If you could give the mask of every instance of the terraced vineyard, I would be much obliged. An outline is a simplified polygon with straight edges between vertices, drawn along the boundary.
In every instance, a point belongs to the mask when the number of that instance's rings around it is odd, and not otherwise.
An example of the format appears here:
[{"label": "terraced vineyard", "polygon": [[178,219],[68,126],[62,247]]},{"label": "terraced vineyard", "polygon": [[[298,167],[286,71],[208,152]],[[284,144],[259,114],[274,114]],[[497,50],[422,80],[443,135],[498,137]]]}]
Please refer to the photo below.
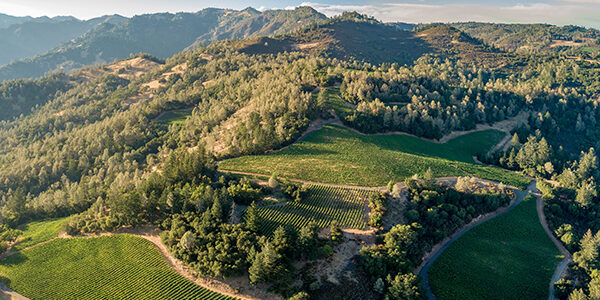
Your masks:
[{"label": "terraced vineyard", "polygon": [[0,281],[24,296],[34,299],[201,299],[212,300],[233,299],[201,287],[181,276],[171,268],[156,247],[150,242],[142,238],[130,235],[116,235],[91,238],[57,239],[42,245],[23,251],[0,260]]},{"label": "terraced vineyard", "polygon": [[307,196],[298,203],[291,201],[283,205],[275,205],[259,208],[259,214],[262,220],[261,231],[267,234],[272,233],[275,229],[281,225],[290,225],[298,230],[312,221],[316,221],[320,228],[329,227],[332,221],[337,220],[342,228],[365,229],[367,223],[368,197],[373,191],[363,189],[341,188],[325,186],[309,185]]}]

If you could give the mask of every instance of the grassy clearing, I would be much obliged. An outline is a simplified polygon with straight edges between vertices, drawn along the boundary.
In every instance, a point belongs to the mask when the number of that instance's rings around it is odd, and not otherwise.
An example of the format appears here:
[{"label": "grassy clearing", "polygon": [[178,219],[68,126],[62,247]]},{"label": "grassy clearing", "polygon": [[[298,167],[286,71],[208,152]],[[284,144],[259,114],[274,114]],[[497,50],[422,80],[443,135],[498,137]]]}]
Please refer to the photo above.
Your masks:
[{"label": "grassy clearing", "polygon": [[116,235],[91,238],[58,239],[4,258],[0,262],[0,280],[14,290],[32,299],[231,299],[223,296],[198,286],[181,276],[172,269],[155,246],[150,242],[142,238],[129,235]]},{"label": "grassy clearing", "polygon": [[432,265],[429,271],[430,284],[437,299],[545,299],[548,295],[548,288],[554,269],[562,257],[540,224],[536,210],[536,199],[529,195],[519,205],[509,212],[482,224],[467,232],[446,249]]},{"label": "grassy clearing", "polygon": [[177,110],[167,111],[157,118],[156,121],[157,122],[161,124],[169,125],[174,124],[180,124],[184,123],[188,116],[192,114],[193,108],[187,108],[185,109],[181,109]]},{"label": "grassy clearing", "polygon": [[332,221],[337,220],[342,228],[365,229],[367,222],[366,214],[368,210],[368,198],[372,191],[355,189],[320,186],[310,186],[304,199],[298,203],[291,201],[283,205],[274,205],[259,208],[258,211],[262,221],[261,230],[264,234],[269,234],[282,225],[290,225],[298,231],[312,221],[317,222],[320,228],[324,228],[330,226]]},{"label": "grassy clearing", "polygon": [[310,133],[304,140],[281,151],[265,155],[239,157],[221,162],[219,167],[224,170],[232,170],[265,174],[277,173],[279,176],[318,182],[366,186],[383,186],[391,179],[399,181],[418,173],[422,174],[430,167],[436,177],[453,176],[465,176],[469,173],[482,178],[500,181],[522,188],[526,187],[529,180],[511,172],[498,168],[476,165],[471,157],[477,153],[486,151],[502,139],[503,135],[500,131],[490,130],[472,133],[454,139],[443,145],[404,135],[361,135],[341,127],[328,125],[317,131]]},{"label": "grassy clearing", "polygon": [[16,250],[20,250],[33,245],[49,240],[58,236],[58,234],[61,230],[64,223],[68,218],[68,217],[65,218],[51,219],[40,221],[36,221],[28,223],[19,228],[23,233],[19,238],[17,243],[12,247]]}]

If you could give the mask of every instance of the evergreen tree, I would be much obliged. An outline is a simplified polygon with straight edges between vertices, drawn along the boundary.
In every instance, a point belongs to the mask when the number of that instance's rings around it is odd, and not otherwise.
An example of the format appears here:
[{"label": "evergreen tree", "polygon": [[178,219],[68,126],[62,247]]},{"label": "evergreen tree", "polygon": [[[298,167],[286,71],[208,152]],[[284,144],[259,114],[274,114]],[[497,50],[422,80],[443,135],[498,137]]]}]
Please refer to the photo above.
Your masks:
[{"label": "evergreen tree", "polygon": [[245,215],[245,227],[249,230],[255,233],[259,232],[261,220],[259,215],[258,212],[255,202],[251,202],[253,203],[247,208]]}]

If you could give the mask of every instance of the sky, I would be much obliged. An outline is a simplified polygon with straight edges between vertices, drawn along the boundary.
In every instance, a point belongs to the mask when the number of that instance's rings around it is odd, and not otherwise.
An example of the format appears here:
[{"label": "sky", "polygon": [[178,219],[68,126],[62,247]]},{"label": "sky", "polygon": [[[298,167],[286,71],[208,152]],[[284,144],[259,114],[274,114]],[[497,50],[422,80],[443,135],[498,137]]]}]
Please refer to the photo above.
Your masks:
[{"label": "sky", "polygon": [[36,17],[43,16],[71,15],[81,19],[86,19],[108,14],[118,14],[126,16],[132,16],[137,14],[163,12],[197,11],[207,7],[241,9],[251,6],[260,10],[271,9],[289,9],[299,6],[311,6],[328,16],[337,15],[344,11],[356,11],[370,15],[386,22],[400,22],[419,23],[472,21],[518,23],[548,23],[560,25],[568,24],[600,28],[600,0],[440,0],[317,0],[311,2],[288,0],[249,0],[243,1],[223,0],[126,0],[0,0],[0,13],[19,16],[27,15]]}]

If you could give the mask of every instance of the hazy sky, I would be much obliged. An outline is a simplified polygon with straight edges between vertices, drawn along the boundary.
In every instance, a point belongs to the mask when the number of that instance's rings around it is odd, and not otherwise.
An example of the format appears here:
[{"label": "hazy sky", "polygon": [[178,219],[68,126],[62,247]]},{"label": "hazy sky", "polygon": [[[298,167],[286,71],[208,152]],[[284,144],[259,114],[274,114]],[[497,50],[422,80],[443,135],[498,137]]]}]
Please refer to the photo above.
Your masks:
[{"label": "hazy sky", "polygon": [[328,15],[334,15],[346,10],[354,10],[374,16],[384,21],[425,22],[475,21],[508,22],[571,24],[600,28],[600,0],[496,0],[388,0],[348,0],[344,1],[326,0],[314,0],[310,2],[287,0],[252,0],[244,1],[222,0],[100,0],[93,1],[86,0],[0,0],[0,13],[22,16],[26,15],[41,16],[71,15],[85,19],[102,15],[115,13],[127,16],[146,13],[163,12],[195,11],[208,7],[215,7],[241,9],[250,6],[260,9],[283,8],[291,8],[301,5],[309,5]]}]

